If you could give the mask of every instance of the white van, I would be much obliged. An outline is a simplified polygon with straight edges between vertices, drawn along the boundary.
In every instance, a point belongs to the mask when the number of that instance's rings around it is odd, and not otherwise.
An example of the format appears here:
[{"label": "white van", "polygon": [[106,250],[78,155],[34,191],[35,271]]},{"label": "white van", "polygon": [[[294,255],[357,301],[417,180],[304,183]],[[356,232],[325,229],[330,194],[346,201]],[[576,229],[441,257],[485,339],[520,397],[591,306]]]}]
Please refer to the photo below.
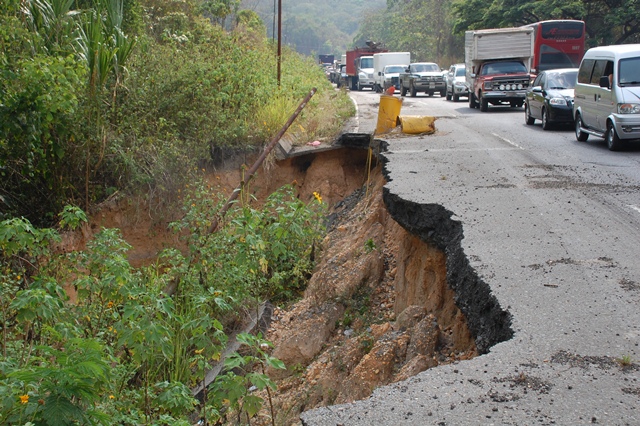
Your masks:
[{"label": "white van", "polygon": [[625,45],[605,46],[588,49],[583,58],[578,73],[578,79],[574,92],[573,114],[575,126],[575,134],[578,141],[586,141],[589,135],[605,138],[609,149],[613,151],[621,149],[625,140],[640,139],[640,44],[629,44]]}]

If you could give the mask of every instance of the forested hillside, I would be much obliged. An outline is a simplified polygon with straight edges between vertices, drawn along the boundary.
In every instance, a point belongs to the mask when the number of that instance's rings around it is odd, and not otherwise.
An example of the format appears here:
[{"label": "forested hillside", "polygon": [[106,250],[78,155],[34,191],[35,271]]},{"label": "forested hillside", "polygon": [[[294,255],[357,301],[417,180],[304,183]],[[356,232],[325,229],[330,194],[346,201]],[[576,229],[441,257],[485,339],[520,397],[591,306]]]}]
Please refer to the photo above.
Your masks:
[{"label": "forested hillside", "polygon": [[[307,55],[328,54],[340,55],[353,45],[353,40],[365,15],[376,11],[383,10],[386,6],[386,0],[373,0],[369,1],[359,0],[296,1],[291,1],[283,0],[282,5],[282,40],[284,44],[289,45],[299,52]],[[241,8],[255,10],[263,20],[268,29],[268,35],[277,34],[277,26],[274,32],[274,10],[277,10],[277,0],[242,0]]]},{"label": "forested hillside", "polygon": [[464,30],[471,29],[513,27],[548,19],[576,19],[586,21],[587,46],[640,42],[640,4],[634,1],[620,0],[577,0],[567,1],[545,0],[430,0],[412,1],[388,0],[386,8],[368,13],[360,26],[355,43],[360,46],[367,39],[383,41],[391,51],[410,51],[415,60],[435,61],[444,66],[464,60],[463,41]]}]

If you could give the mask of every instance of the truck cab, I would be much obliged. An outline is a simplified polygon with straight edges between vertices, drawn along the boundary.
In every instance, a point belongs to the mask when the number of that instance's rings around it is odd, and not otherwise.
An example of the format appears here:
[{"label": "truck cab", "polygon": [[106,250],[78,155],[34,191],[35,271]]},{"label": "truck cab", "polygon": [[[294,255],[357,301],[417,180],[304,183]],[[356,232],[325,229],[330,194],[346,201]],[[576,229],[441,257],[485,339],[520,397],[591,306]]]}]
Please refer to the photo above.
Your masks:
[{"label": "truck cab", "polygon": [[433,96],[434,92],[439,92],[440,96],[444,97],[446,92],[446,86],[444,77],[441,69],[436,63],[426,62],[420,63],[412,63],[404,72],[399,74],[399,84],[401,92],[401,96],[405,96],[408,91],[413,98],[419,92],[425,92],[429,96]]},{"label": "truck cab", "polygon": [[357,90],[361,91],[364,87],[374,89],[375,82],[374,77],[373,56],[362,56],[358,58],[357,57],[355,65],[358,78],[356,85]]},{"label": "truck cab", "polygon": [[403,64],[399,65],[386,65],[381,73],[381,75],[383,82],[383,86],[382,88],[384,92],[391,87],[393,87],[397,90],[400,89],[399,80],[399,74],[407,68],[407,64]]},{"label": "truck cab", "polygon": [[475,63],[470,71],[468,82],[470,82],[469,107],[474,108],[479,107],[482,112],[487,111],[489,105],[502,105],[507,104],[513,107],[522,107],[526,96],[526,91],[532,79],[524,60],[511,59],[503,60],[480,62]]}]

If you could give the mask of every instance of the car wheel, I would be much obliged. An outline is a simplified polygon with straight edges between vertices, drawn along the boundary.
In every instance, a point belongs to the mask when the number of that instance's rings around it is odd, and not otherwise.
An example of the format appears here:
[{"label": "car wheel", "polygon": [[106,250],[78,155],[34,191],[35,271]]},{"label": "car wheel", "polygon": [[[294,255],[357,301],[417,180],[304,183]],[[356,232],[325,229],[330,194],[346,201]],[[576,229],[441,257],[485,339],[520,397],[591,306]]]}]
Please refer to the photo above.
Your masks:
[{"label": "car wheel", "polygon": [[607,125],[607,131],[605,136],[608,148],[611,151],[617,151],[621,149],[623,143],[621,139],[619,138],[615,129],[612,122],[608,120]]},{"label": "car wheel", "polygon": [[451,93],[447,90],[445,93],[445,97],[448,101],[452,99],[452,97]]},{"label": "car wheel", "polygon": [[583,131],[580,129],[584,126],[583,125],[579,112],[576,116],[574,124],[575,128],[575,132],[576,140],[580,142],[584,142],[588,140],[589,134]]},{"label": "car wheel", "polygon": [[455,94],[453,96],[453,102],[458,102],[459,100],[459,95]]},{"label": "car wheel", "polygon": [[470,92],[469,97],[469,108],[473,109],[476,108],[475,94],[472,92]]},{"label": "car wheel", "polygon": [[414,86],[412,82],[410,85],[410,96],[412,97],[416,97],[417,92],[415,87]]},{"label": "car wheel", "polygon": [[542,126],[543,130],[549,130],[551,127],[551,125],[549,121],[548,109],[544,108],[543,107],[542,116]]},{"label": "car wheel", "polygon": [[357,89],[358,91],[362,91],[362,87],[359,81],[357,83]]},{"label": "car wheel", "polygon": [[446,96],[446,92],[447,91],[443,90],[441,91],[440,92],[440,97],[444,97]]},{"label": "car wheel", "polygon": [[527,125],[533,125],[535,122],[535,118],[534,118],[530,115],[530,111],[528,106],[529,105],[525,104],[525,121]]},{"label": "car wheel", "polygon": [[489,111],[488,110],[488,100],[482,96],[482,93],[480,93],[480,111],[485,112]]},{"label": "car wheel", "polygon": [[432,97],[434,94],[434,92],[429,92],[428,91],[427,96]]}]

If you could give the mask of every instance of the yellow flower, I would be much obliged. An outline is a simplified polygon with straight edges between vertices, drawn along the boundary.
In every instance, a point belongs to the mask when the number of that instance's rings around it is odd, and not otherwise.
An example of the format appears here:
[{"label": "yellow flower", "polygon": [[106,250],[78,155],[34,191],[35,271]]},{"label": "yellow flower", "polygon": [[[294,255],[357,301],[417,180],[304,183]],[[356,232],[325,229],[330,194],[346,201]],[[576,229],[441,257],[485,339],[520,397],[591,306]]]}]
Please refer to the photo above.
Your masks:
[{"label": "yellow flower", "polygon": [[195,350],[195,354],[202,354],[202,353],[204,349],[198,349],[200,350]]},{"label": "yellow flower", "polygon": [[114,395],[109,395],[109,399],[113,399],[111,400],[115,399],[115,396]]},{"label": "yellow flower", "polygon": [[107,305],[107,308],[112,308],[114,305],[113,301],[109,301]]},{"label": "yellow flower", "polygon": [[21,275],[17,275],[16,279],[19,280],[21,279]]},{"label": "yellow flower", "polygon": [[22,404],[27,404],[29,400],[29,396],[30,395],[27,394],[19,396],[20,400]]},{"label": "yellow flower", "polygon": [[318,202],[322,203],[322,199],[321,195],[317,192],[315,192],[314,190],[313,195],[316,199]]}]

